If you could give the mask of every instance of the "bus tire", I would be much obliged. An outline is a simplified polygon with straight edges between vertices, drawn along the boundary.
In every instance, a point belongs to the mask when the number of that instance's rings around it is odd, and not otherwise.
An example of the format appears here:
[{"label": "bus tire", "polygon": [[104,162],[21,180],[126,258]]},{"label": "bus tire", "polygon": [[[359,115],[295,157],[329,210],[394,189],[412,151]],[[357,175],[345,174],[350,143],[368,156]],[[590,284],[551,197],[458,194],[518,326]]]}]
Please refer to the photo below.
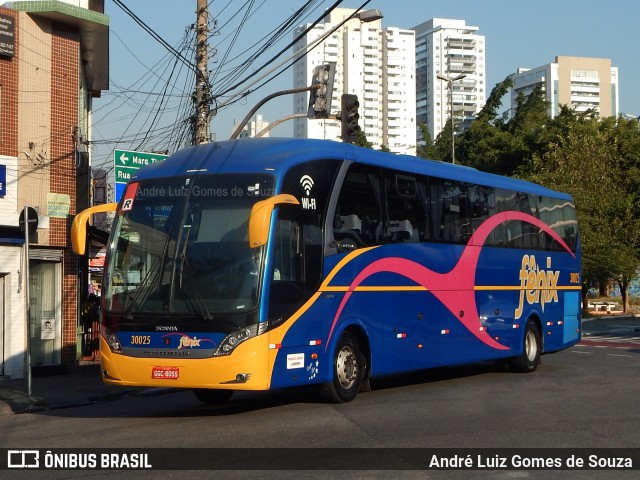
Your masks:
[{"label": "bus tire", "polygon": [[509,366],[512,371],[524,373],[531,373],[535,371],[540,364],[541,350],[541,341],[539,329],[533,320],[528,320],[525,329],[523,343],[523,350],[521,354],[511,359],[509,363]]},{"label": "bus tire", "polygon": [[335,403],[344,403],[352,401],[356,396],[361,386],[366,370],[366,360],[360,349],[357,339],[350,332],[344,332],[341,336],[337,344],[333,358],[332,373],[333,380],[322,385],[322,394],[325,400]]},{"label": "bus tire", "polygon": [[207,389],[194,389],[193,392],[197,399],[204,403],[208,405],[218,405],[226,403],[229,400],[233,393],[233,390]]}]

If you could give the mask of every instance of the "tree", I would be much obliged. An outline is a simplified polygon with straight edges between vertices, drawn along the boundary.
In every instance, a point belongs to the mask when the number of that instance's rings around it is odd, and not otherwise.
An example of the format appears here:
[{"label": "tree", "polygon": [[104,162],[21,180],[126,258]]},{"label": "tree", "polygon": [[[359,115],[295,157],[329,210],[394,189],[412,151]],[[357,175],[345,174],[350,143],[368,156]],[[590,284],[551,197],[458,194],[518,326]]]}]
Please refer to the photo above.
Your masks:
[{"label": "tree", "polygon": [[373,148],[373,143],[369,142],[363,130],[358,130],[358,131],[355,135],[355,141],[352,143],[355,145],[367,148]]},{"label": "tree", "polygon": [[436,138],[434,144],[434,148],[437,153],[438,158],[446,162],[452,163],[452,153],[451,148],[452,142],[451,137],[453,133],[452,130],[452,120],[450,117],[447,121],[444,127],[440,132]]},{"label": "tree", "polygon": [[501,122],[495,122],[498,117],[498,111],[502,104],[502,99],[509,91],[513,84],[512,77],[510,74],[501,82],[497,84],[492,90],[485,104],[477,116],[477,120],[487,123],[495,123],[499,127]]},{"label": "tree", "polygon": [[502,98],[513,84],[510,75],[494,87],[485,104],[468,130],[458,138],[456,149],[456,156],[460,163],[493,173],[504,174],[512,173],[505,166],[505,160],[513,149],[512,144],[512,136],[506,125],[506,117],[500,117],[498,111],[502,103]]},{"label": "tree", "polygon": [[571,194],[575,200],[580,224],[583,259],[583,281],[588,282],[596,281],[602,286],[612,277],[620,286],[624,310],[628,310],[628,289],[631,278],[635,277],[640,261],[640,223],[634,209],[638,184],[628,179],[620,166],[626,161],[617,151],[623,143],[630,142],[630,138],[622,142],[613,122],[597,119],[592,116],[572,115],[565,111],[562,118],[556,118],[554,128],[564,131],[564,136],[554,136],[556,142],[548,145],[545,152],[534,154],[530,160],[518,168],[519,176]]},{"label": "tree", "polygon": [[422,140],[422,144],[419,143],[416,150],[416,154],[418,157],[436,160],[441,160],[440,152],[435,147],[427,126],[427,125],[422,123],[422,124],[417,125],[421,133]]},{"label": "tree", "polygon": [[616,279],[620,288],[624,311],[628,311],[629,304],[628,292],[632,279],[637,278],[638,268],[640,264],[640,216],[640,136],[639,124],[636,119],[631,120],[620,118],[615,119],[611,118],[601,124],[601,130],[609,133],[609,142],[616,159],[617,175],[628,197],[628,216],[622,222],[620,234],[625,236],[624,245],[620,252],[622,266],[618,273]]}]

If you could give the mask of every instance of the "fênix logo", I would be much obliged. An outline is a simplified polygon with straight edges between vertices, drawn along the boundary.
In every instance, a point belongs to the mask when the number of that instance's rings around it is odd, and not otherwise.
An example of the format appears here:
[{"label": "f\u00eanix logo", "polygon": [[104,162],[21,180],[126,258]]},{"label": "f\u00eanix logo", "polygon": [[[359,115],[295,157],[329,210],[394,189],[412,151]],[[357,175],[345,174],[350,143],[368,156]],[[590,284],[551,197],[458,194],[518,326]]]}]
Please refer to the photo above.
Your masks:
[{"label": "f\u00eanix logo", "polygon": [[557,285],[560,272],[551,270],[551,257],[547,257],[546,266],[548,270],[544,270],[538,265],[534,255],[524,255],[522,259],[521,269],[519,274],[520,284],[520,291],[519,304],[515,312],[515,319],[519,319],[523,315],[525,299],[528,305],[535,304],[540,304],[543,312],[546,304],[553,302],[558,302],[558,294]]},{"label": "f\u00eanix logo", "polygon": [[194,336],[193,338],[190,337],[186,335],[183,335],[180,339],[178,349],[187,348],[200,347],[200,344],[201,340]]}]

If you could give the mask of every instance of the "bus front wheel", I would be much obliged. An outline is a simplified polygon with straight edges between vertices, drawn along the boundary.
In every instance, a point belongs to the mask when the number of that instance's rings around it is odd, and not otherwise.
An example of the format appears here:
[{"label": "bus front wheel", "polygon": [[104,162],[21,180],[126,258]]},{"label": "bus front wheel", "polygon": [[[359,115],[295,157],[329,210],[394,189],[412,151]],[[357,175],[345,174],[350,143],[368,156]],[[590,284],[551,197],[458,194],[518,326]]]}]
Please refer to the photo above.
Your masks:
[{"label": "bus front wheel", "polygon": [[512,370],[517,372],[528,373],[534,372],[540,364],[541,348],[541,342],[539,329],[534,321],[528,320],[525,328],[524,337],[523,352],[510,360],[509,365]]},{"label": "bus front wheel", "polygon": [[205,389],[194,389],[193,391],[197,399],[204,403],[208,405],[217,405],[225,403],[229,400],[233,393],[233,390]]},{"label": "bus front wheel", "polygon": [[344,332],[341,336],[337,344],[333,360],[333,380],[322,385],[322,391],[323,397],[328,401],[336,403],[343,403],[352,401],[359,391],[366,369],[366,363],[365,358],[360,349],[357,339],[350,332]]}]

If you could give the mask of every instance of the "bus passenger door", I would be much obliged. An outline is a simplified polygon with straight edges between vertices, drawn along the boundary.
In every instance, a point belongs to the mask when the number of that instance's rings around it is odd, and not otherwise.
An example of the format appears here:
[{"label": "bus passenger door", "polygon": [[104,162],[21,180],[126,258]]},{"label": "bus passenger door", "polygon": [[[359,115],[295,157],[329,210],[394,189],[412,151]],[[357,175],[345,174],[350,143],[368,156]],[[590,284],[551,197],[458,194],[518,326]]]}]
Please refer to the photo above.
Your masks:
[{"label": "bus passenger door", "polygon": [[[268,315],[271,321],[283,321],[316,292],[321,281],[323,254],[323,234],[322,229],[325,218],[326,207],[337,163],[332,161],[313,161],[292,167],[286,174],[283,183],[282,192],[293,195],[299,201],[299,205],[280,205],[277,210],[278,214],[272,252],[272,271],[269,275],[269,310]],[[312,316],[303,314],[288,335],[290,340],[295,343],[307,341],[311,338],[319,338],[320,325],[306,321]]]}]

